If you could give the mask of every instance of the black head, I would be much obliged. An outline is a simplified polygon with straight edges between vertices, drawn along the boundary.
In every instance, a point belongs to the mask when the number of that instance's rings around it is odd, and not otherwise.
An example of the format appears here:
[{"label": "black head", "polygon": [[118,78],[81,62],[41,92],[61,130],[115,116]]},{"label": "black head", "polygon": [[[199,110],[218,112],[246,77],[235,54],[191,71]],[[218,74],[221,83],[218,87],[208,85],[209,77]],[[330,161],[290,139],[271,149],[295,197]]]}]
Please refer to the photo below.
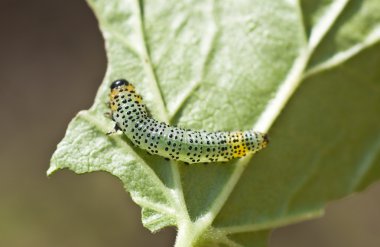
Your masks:
[{"label": "black head", "polygon": [[119,80],[115,80],[114,83],[113,81],[110,87],[112,89],[113,89],[120,86],[127,85],[130,83],[126,80],[124,79],[117,79]]}]

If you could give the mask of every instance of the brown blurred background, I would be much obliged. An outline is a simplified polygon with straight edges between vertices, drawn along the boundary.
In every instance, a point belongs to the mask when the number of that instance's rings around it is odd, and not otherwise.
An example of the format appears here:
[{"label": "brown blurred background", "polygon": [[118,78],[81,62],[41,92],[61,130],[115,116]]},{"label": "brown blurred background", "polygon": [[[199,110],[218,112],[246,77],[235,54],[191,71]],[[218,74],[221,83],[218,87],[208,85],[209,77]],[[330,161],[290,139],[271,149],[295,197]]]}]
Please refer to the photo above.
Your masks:
[{"label": "brown blurred background", "polygon": [[[62,138],[68,123],[79,110],[89,108],[106,69],[106,60],[102,37],[98,29],[96,20],[84,0],[36,0],[32,1],[0,0],[0,107],[1,111],[0,136],[0,246],[63,246],[99,247],[104,246],[173,246],[175,229],[166,229],[154,235],[142,227],[139,208],[133,203],[118,180],[106,173],[95,173],[78,176],[69,171],[60,171],[48,179],[45,174],[49,164],[49,159],[57,144]],[[360,194],[332,203],[327,209],[326,216],[321,219],[303,223],[276,230],[271,240],[271,247],[326,246],[365,247],[380,246],[380,183]]]}]

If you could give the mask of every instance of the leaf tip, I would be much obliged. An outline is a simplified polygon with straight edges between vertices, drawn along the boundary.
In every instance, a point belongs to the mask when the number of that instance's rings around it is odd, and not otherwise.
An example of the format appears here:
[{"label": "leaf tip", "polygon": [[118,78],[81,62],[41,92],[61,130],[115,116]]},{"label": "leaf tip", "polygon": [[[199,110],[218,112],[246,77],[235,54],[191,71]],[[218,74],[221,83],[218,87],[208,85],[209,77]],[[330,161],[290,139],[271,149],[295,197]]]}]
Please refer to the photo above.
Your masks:
[{"label": "leaf tip", "polygon": [[46,172],[46,175],[49,177],[58,170],[60,169],[55,163],[51,162],[50,166]]}]

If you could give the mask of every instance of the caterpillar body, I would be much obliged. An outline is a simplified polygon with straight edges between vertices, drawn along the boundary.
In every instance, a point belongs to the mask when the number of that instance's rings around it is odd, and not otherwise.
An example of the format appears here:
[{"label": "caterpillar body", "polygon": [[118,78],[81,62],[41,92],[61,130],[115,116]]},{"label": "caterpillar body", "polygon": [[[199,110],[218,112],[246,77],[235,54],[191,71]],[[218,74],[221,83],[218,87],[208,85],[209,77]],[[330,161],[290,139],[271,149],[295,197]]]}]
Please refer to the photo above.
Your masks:
[{"label": "caterpillar body", "polygon": [[115,120],[115,130],[119,130],[123,131],[130,141],[135,145],[151,154],[155,154],[169,159],[182,161],[186,163],[201,163],[227,161],[235,158],[242,157],[250,153],[254,153],[266,147],[268,140],[267,135],[259,132],[251,131],[222,131],[212,132],[192,130],[171,126],[166,123],[157,121],[149,116],[141,96],[137,94],[133,85],[124,79],[114,81],[111,85],[110,102],[112,120]]}]

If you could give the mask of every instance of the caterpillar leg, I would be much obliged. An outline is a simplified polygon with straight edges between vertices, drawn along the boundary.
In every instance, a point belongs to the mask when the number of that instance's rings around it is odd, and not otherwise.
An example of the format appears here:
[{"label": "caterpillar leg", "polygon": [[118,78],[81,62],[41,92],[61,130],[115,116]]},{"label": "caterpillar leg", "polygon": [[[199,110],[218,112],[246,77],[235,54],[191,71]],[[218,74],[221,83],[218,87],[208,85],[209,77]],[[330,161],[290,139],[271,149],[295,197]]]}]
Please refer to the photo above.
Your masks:
[{"label": "caterpillar leg", "polygon": [[120,127],[116,124],[115,123],[114,129],[106,133],[106,135],[111,135],[117,133],[117,131],[121,131]]},{"label": "caterpillar leg", "polygon": [[107,119],[108,118],[112,119],[112,113],[110,110],[109,112],[105,112],[104,115]]}]

